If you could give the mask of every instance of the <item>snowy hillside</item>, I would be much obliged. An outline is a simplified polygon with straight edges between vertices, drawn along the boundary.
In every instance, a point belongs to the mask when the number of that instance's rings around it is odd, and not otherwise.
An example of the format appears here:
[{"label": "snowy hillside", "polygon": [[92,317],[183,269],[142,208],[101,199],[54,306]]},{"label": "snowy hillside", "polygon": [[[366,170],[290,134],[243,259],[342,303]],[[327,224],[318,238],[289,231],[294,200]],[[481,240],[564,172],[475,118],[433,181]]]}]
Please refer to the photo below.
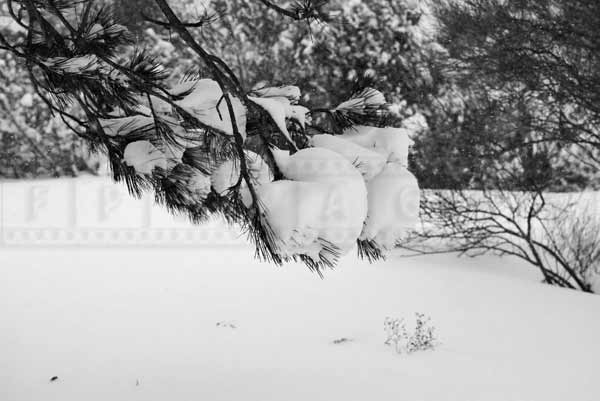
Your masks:
[{"label": "snowy hillside", "polygon": [[[405,258],[397,253],[386,262],[373,265],[358,261],[352,252],[335,271],[328,271],[323,280],[299,264],[279,268],[253,260],[251,248],[216,222],[195,228],[142,201],[129,200],[121,187],[99,178],[87,179],[1,184],[3,246],[0,250],[0,399],[5,401],[72,400],[206,400],[273,401],[338,400],[509,401],[597,400],[599,395],[596,372],[600,355],[600,297],[542,285],[536,273],[518,261],[497,258],[461,259],[451,256]],[[440,344],[432,351],[398,355],[385,342],[383,323],[386,316],[411,319],[417,311],[431,316]]]}]

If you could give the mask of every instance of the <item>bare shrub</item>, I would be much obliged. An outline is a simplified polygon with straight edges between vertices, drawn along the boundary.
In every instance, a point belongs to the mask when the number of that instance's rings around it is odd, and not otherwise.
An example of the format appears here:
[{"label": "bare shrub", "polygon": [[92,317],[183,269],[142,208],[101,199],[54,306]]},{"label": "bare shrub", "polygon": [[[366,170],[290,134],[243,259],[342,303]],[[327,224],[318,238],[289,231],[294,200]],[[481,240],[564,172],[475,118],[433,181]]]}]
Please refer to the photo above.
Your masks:
[{"label": "bare shrub", "polygon": [[560,259],[554,258],[548,253],[543,254],[547,265],[553,265],[554,271],[560,271],[562,266],[561,261],[565,262],[581,279],[591,292],[600,293],[600,212],[597,196],[592,195],[592,199],[580,199],[576,201],[569,201],[567,206],[562,209],[544,234],[547,242],[555,254],[559,255]]},{"label": "bare shrub", "polygon": [[587,292],[594,292],[593,283],[598,272],[600,256],[600,220],[596,199],[588,200],[583,194],[575,198],[566,194],[549,194],[540,190],[528,191],[484,190],[479,191],[455,190],[425,191],[421,205],[423,225],[400,247],[422,254],[457,252],[463,255],[476,256],[487,253],[515,256],[526,261],[540,270],[546,283]]}]

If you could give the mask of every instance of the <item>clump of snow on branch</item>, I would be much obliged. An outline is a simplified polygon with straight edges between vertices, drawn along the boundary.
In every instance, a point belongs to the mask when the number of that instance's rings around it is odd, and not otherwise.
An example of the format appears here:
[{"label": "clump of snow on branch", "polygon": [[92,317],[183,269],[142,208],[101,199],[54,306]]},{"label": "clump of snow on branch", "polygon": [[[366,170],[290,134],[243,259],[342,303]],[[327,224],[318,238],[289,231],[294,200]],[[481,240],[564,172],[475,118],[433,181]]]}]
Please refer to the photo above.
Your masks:
[{"label": "clump of snow on branch", "polygon": [[[249,208],[252,204],[252,198],[247,183],[241,179],[241,170],[239,160],[235,159],[229,159],[222,163],[211,175],[211,185],[215,192],[220,195],[224,195],[240,182],[240,193],[244,204]],[[244,151],[250,178],[253,185],[259,186],[267,183],[273,181],[273,174],[270,168],[264,159],[256,153],[249,150]]]},{"label": "clump of snow on branch", "polygon": [[164,154],[151,143],[148,141],[143,140],[129,143],[125,148],[123,160],[128,165],[134,168],[137,173],[140,174],[151,175],[156,167],[166,170],[167,168],[167,160]]},{"label": "clump of snow on branch", "polygon": [[382,248],[387,251],[391,250],[402,237],[409,231],[415,228],[418,221],[420,198],[420,193],[417,180],[404,166],[393,163],[388,163],[381,173],[367,183],[369,207],[369,211],[362,234],[361,239],[374,241]]},{"label": "clump of snow on branch", "polygon": [[395,162],[405,166],[408,164],[408,152],[409,148],[413,143],[409,136],[411,132],[406,129],[400,128],[390,128],[392,127],[381,128],[358,125],[345,129],[341,138],[355,143],[361,146],[372,149],[385,156],[388,161]]},{"label": "clump of snow on branch", "polygon": [[151,117],[140,115],[135,116],[121,117],[110,119],[99,119],[99,122],[106,135],[111,136],[124,136],[134,131],[138,131],[145,128],[150,129],[154,127],[154,119]]},{"label": "clump of snow on branch", "polygon": [[[342,135],[318,134],[309,139],[309,148],[301,149],[292,154],[288,151],[272,147],[270,151],[277,169],[284,178],[275,182],[272,170],[263,158],[254,152],[245,151],[245,157],[252,183],[255,188],[261,215],[272,229],[275,239],[275,252],[283,258],[305,256],[316,262],[323,261],[330,264],[354,248],[357,240],[366,241],[377,246],[383,254],[392,249],[408,230],[414,229],[418,219],[419,203],[419,188],[416,179],[407,169],[409,146],[413,143],[406,128],[381,128],[366,126],[355,126],[345,130]],[[290,104],[300,98],[299,90],[292,86],[256,89],[253,93],[262,97],[250,96],[249,100],[259,105],[267,112],[290,143],[295,144],[287,129]],[[251,207],[254,202],[245,181],[241,179],[239,159],[225,160],[211,175],[212,189],[221,197],[238,187],[245,207]],[[378,108],[386,102],[378,91],[370,90],[355,96],[334,110],[351,110],[363,112],[370,107]]]},{"label": "clump of snow on branch", "polygon": [[290,156],[282,151],[275,151],[274,155],[278,167],[286,179],[258,187],[259,197],[264,204],[266,217],[276,233],[281,253],[287,256],[298,254],[304,254],[317,261],[326,258],[336,259],[339,254],[347,253],[353,246],[362,229],[367,210],[366,187],[361,175],[346,159],[334,152],[323,148],[306,148]]},{"label": "clump of snow on branch", "polygon": [[[216,81],[209,79],[201,79],[196,81],[191,81],[181,84],[177,87],[172,89],[171,93],[175,95],[190,92],[184,99],[176,103],[181,107],[201,122],[212,128],[229,135],[233,135],[232,121],[223,92]],[[228,95],[231,102],[238,131],[244,138],[246,135],[246,108],[239,99],[230,95]]]},{"label": "clump of snow on branch", "polygon": [[386,157],[380,153],[352,142],[340,137],[327,134],[313,136],[311,144],[316,147],[320,147],[329,149],[338,153],[355,165],[357,169],[361,172],[366,181],[370,180],[382,171],[387,161]]},{"label": "clump of snow on branch", "polygon": [[335,111],[342,112],[352,112],[362,114],[371,109],[376,109],[381,107],[386,104],[385,96],[378,90],[371,88],[366,88],[348,100],[343,102],[334,109]]},{"label": "clump of snow on branch", "polygon": [[280,131],[295,149],[296,145],[287,128],[287,119],[295,120],[304,130],[307,119],[307,115],[310,110],[303,106],[297,104],[301,95],[300,89],[295,86],[281,86],[279,87],[265,87],[252,90],[258,96],[249,96],[248,99],[262,108],[268,113]]}]

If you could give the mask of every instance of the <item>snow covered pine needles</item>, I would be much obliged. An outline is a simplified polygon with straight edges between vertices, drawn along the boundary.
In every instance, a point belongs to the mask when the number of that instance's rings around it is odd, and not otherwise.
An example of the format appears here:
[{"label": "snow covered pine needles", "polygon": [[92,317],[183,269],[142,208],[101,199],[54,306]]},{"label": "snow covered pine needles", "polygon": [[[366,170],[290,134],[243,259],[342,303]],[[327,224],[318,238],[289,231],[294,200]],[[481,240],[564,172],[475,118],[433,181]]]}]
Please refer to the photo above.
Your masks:
[{"label": "snow covered pine needles", "polygon": [[[406,129],[386,127],[387,106],[384,95],[369,85],[362,85],[349,99],[334,107],[312,107],[302,104],[303,95],[297,86],[260,83],[245,89],[230,68],[219,58],[207,52],[191,31],[202,23],[182,21],[165,0],[155,0],[165,19],[151,21],[169,29],[197,55],[200,68],[173,83],[167,70],[147,51],[137,49],[133,37],[125,27],[115,22],[110,11],[91,1],[15,0],[7,2],[10,14],[21,29],[21,35],[10,39],[0,35],[0,48],[13,54],[22,60],[38,95],[75,133],[86,140],[93,149],[107,153],[115,181],[125,181],[133,196],[153,189],[157,201],[176,213],[186,213],[196,224],[215,214],[221,214],[228,222],[243,226],[256,246],[257,256],[279,264],[292,260],[301,260],[319,273],[324,266],[334,266],[338,259],[358,245],[359,255],[374,260],[384,256],[417,223],[419,206],[419,189],[416,179],[406,168],[411,134]],[[326,20],[325,3],[305,0],[285,10],[267,1],[261,1],[284,17],[300,21]],[[213,16],[205,14],[207,26]]]}]

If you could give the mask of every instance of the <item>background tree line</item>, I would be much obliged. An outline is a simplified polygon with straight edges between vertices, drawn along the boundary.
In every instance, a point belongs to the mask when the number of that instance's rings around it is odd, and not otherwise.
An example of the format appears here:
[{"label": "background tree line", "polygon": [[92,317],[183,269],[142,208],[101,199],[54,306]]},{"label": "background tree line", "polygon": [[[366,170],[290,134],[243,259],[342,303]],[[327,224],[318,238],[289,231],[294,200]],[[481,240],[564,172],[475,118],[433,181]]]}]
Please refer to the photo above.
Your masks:
[{"label": "background tree line", "polygon": [[[330,20],[328,24],[292,24],[258,2],[249,0],[213,0],[208,2],[189,0],[177,4],[178,9],[192,18],[205,13],[215,13],[209,29],[201,29],[202,40],[212,52],[223,58],[249,87],[262,81],[294,83],[308,89],[305,101],[309,103],[333,104],[350,95],[359,80],[373,80],[378,88],[388,94],[399,125],[402,120],[417,132],[411,166],[424,188],[480,188],[488,184],[501,166],[521,171],[520,177],[507,184],[516,188],[527,182],[552,181],[550,189],[563,191],[600,186],[596,165],[586,156],[591,153],[598,161],[596,120],[588,115],[581,125],[586,103],[574,101],[578,92],[598,93],[592,76],[597,69],[597,55],[592,56],[596,38],[593,34],[595,3],[591,1],[570,2],[559,22],[553,17],[551,0],[510,2],[518,13],[538,13],[547,20],[532,25],[508,18],[501,1],[489,0],[466,1],[461,8],[448,3],[431,8],[423,2],[411,0],[391,1],[385,0],[329,1]],[[24,77],[19,77],[15,69],[7,68],[0,79],[13,85],[5,95],[6,108],[0,108],[3,124],[3,160],[13,160],[12,166],[2,166],[1,175],[9,177],[75,173],[80,170],[97,168],[96,159],[88,159],[86,150],[59,122],[53,121],[41,102],[34,97],[29,106],[30,91]],[[174,67],[173,81],[177,80],[194,67],[194,57],[173,33],[147,23],[144,18],[159,15],[153,0],[106,0],[106,6],[113,8],[115,15],[169,67]],[[31,130],[21,130],[9,121],[8,111],[16,108],[35,119]],[[591,77],[569,76],[569,68],[585,66]],[[556,85],[581,78],[589,79],[560,89]],[[556,46],[564,60],[558,61],[548,46]],[[563,74],[550,84],[548,72]],[[470,16],[462,12],[469,7],[475,14]],[[9,55],[4,63],[12,63]]]}]

